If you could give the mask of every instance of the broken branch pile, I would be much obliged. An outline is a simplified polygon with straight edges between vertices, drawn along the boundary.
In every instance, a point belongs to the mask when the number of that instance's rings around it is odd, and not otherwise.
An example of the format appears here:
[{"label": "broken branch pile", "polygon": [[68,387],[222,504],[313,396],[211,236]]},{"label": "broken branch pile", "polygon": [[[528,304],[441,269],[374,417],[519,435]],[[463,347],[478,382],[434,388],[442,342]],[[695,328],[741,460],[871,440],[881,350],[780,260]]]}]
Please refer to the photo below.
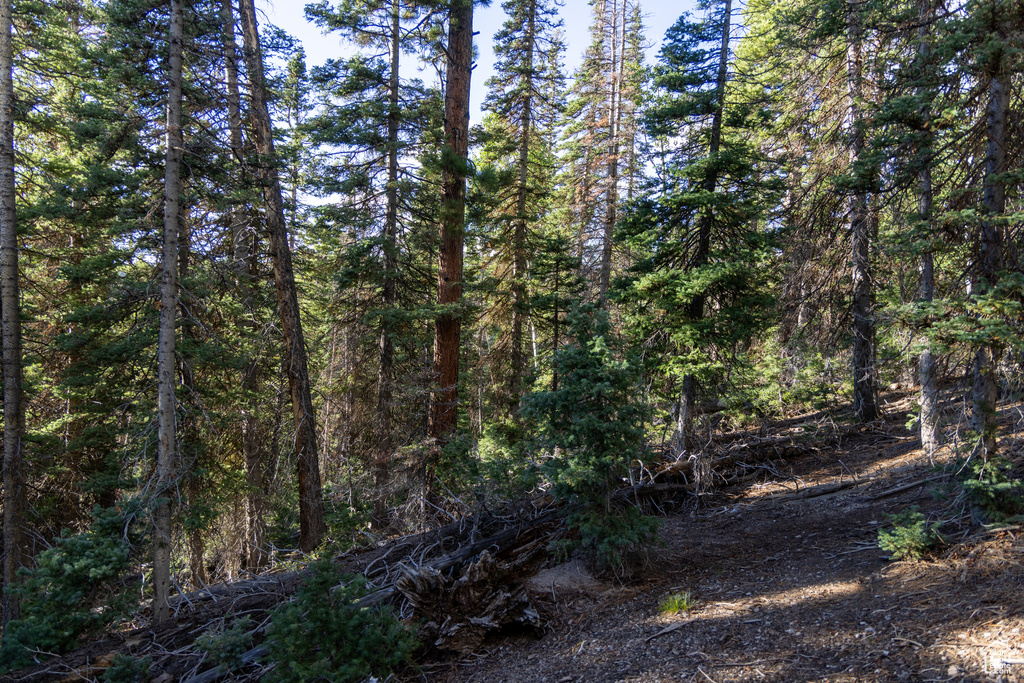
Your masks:
[{"label": "broken branch pile", "polygon": [[[528,508],[515,515],[470,515],[459,521],[419,535],[397,538],[368,551],[348,553],[334,560],[343,571],[363,573],[370,580],[371,592],[357,603],[361,607],[392,600],[428,627],[421,636],[439,648],[465,652],[477,645],[490,631],[508,624],[540,627],[539,617],[521,586],[557,529],[558,510],[550,507],[541,511]],[[233,680],[257,680],[265,668],[257,661],[266,651],[260,643],[240,656],[243,666],[230,673],[225,666],[213,667],[195,647],[196,637],[245,615],[256,625],[251,635],[259,642],[273,608],[290,598],[303,579],[304,571],[293,571],[220,586],[182,595],[176,601],[172,620],[114,636],[0,678],[2,682],[94,681],[103,676],[117,654],[150,659],[149,678],[159,682],[184,681],[210,683],[231,674]]]}]

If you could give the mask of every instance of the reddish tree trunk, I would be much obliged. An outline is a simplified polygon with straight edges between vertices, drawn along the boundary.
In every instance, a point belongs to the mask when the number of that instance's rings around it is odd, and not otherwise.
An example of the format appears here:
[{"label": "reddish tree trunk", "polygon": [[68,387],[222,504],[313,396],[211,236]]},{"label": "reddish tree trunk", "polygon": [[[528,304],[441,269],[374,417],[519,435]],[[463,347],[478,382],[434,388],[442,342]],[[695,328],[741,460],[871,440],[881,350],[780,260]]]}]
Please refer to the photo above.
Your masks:
[{"label": "reddish tree trunk", "polygon": [[455,308],[461,303],[462,293],[465,206],[468,144],[470,83],[472,66],[472,34],[473,12],[472,0],[453,0],[450,12],[447,77],[445,96],[444,129],[445,147],[442,154],[442,195],[437,302],[442,309],[435,322],[434,369],[438,383],[432,397],[429,424],[429,435],[442,445],[456,426],[461,315]]}]

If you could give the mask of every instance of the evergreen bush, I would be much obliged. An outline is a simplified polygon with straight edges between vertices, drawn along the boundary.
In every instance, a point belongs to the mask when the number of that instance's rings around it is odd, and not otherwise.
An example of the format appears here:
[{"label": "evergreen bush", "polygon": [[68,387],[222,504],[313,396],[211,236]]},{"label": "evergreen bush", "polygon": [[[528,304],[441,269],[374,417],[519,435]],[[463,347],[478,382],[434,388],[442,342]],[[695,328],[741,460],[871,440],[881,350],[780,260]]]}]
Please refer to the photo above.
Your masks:
[{"label": "evergreen bush", "polygon": [[117,653],[101,678],[102,683],[145,683],[150,680],[149,669],[151,662],[151,657],[137,658]]},{"label": "evergreen bush", "polygon": [[355,605],[364,594],[364,579],[360,576],[344,576],[327,560],[311,564],[309,577],[298,590],[293,600],[274,611],[267,632],[268,656],[275,665],[263,679],[272,683],[309,683],[315,681],[330,681],[338,683],[364,681],[372,676],[385,677],[407,661],[416,644],[414,636],[391,612],[389,606],[359,608]]},{"label": "evergreen bush", "polygon": [[506,418],[502,420],[484,425],[477,447],[481,472],[488,489],[509,497],[517,497],[536,486],[539,480],[539,473],[530,455],[533,442],[529,432],[532,425]]},{"label": "evergreen bush", "polygon": [[129,568],[131,547],[125,535],[126,518],[123,512],[113,509],[100,510],[96,508],[91,528],[82,533],[63,536],[56,540],[55,544],[37,556],[37,566],[30,570],[22,569],[23,582],[12,589],[22,599],[20,619],[12,620],[5,628],[0,646],[0,673],[30,665],[37,661],[37,652],[58,654],[77,646],[82,638],[99,632],[117,621],[126,614],[130,606],[127,587],[112,588],[111,584],[121,577]]},{"label": "evergreen bush", "polygon": [[223,665],[232,670],[242,665],[242,656],[252,645],[252,620],[247,616],[235,620],[230,627],[217,627],[209,629],[196,639],[196,648],[205,654],[210,662],[216,665]]},{"label": "evergreen bush", "polygon": [[542,466],[557,497],[572,504],[575,508],[569,517],[569,524],[580,532],[579,540],[570,543],[591,553],[599,568],[620,568],[624,554],[656,539],[658,521],[628,507],[621,509],[612,502],[612,494],[628,473],[631,462],[647,456],[644,425],[649,412],[640,383],[639,364],[634,356],[625,352],[611,332],[607,312],[592,303],[574,308],[567,319],[571,341],[557,351],[552,362],[560,380],[557,389],[531,393],[524,399],[523,416],[538,423],[541,443],[555,455]]},{"label": "evergreen bush", "polygon": [[976,506],[989,521],[997,523],[1004,523],[1016,520],[1024,511],[1024,486],[1019,479],[1011,479],[1009,475],[1011,466],[1005,458],[994,457],[989,459],[976,458],[961,468],[961,486],[972,506]]},{"label": "evergreen bush", "polygon": [[930,553],[945,541],[939,531],[941,522],[935,522],[929,525],[924,515],[915,505],[894,515],[887,515],[893,525],[891,530],[879,528],[878,537],[879,547],[888,552],[893,560],[918,560]]}]

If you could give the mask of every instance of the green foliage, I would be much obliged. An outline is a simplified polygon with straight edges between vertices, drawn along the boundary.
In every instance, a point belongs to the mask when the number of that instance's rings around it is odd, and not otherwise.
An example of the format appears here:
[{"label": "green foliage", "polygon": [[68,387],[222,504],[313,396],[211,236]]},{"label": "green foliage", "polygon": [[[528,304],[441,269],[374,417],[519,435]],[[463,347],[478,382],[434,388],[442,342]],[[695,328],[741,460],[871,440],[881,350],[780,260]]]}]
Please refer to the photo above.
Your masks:
[{"label": "green foliage", "polygon": [[501,421],[485,425],[477,446],[481,471],[488,486],[501,494],[514,496],[526,492],[535,486],[539,480],[539,471],[529,457],[531,441],[527,436],[525,426],[509,418]]},{"label": "green foliage", "polygon": [[455,432],[438,452],[429,452],[425,455],[429,467],[431,457],[436,461],[435,475],[453,492],[469,490],[479,479],[479,462],[472,455],[475,442],[471,435],[464,432]]},{"label": "green foliage", "polygon": [[111,664],[106,670],[101,680],[105,683],[144,683],[150,680],[149,671],[151,657],[137,658],[118,653],[114,658]]},{"label": "green foliage", "polygon": [[252,645],[252,620],[247,616],[235,620],[228,629],[222,625],[207,630],[196,639],[196,648],[205,654],[210,662],[216,665],[223,665],[232,670],[240,667],[242,663],[241,657]]},{"label": "green foliage", "polygon": [[332,552],[343,552],[349,550],[356,542],[356,538],[360,531],[368,525],[370,518],[370,512],[367,501],[359,501],[364,504],[350,505],[347,500],[343,488],[339,483],[326,488],[324,504],[326,524]]},{"label": "green foliage", "polygon": [[111,586],[129,567],[131,547],[125,537],[126,520],[124,514],[116,510],[97,510],[91,528],[80,534],[61,536],[53,546],[38,555],[36,569],[21,571],[24,581],[12,590],[22,599],[21,616],[7,625],[0,643],[0,671],[28,666],[37,660],[34,652],[59,653],[77,646],[81,638],[97,633],[119,620],[128,609],[127,589],[119,596]]},{"label": "green foliage", "polygon": [[918,560],[931,552],[945,541],[939,531],[942,523],[936,522],[929,525],[926,518],[915,505],[894,515],[887,515],[894,526],[890,529],[879,529],[878,536],[879,547],[888,552],[893,560]]},{"label": "green foliage", "polygon": [[627,567],[630,556],[641,551],[646,546],[658,541],[657,533],[660,526],[660,519],[643,514],[638,508],[627,506],[607,512],[600,509],[591,508],[569,514],[567,520],[570,527],[579,531],[579,538],[556,542],[554,549],[557,554],[565,558],[572,549],[580,549],[589,555],[598,571],[620,572]]},{"label": "green foliage", "polygon": [[575,307],[568,317],[569,335],[573,340],[554,354],[553,368],[560,378],[557,390],[530,393],[524,400],[523,416],[538,423],[541,444],[556,453],[542,468],[558,498],[578,505],[578,510],[569,516],[570,525],[580,531],[579,546],[593,553],[599,565],[619,566],[624,551],[639,546],[655,537],[658,522],[631,508],[625,511],[613,510],[611,496],[628,472],[631,461],[646,458],[644,424],[649,413],[639,382],[639,364],[634,355],[624,352],[611,332],[607,312],[591,303]]},{"label": "green foliage", "polygon": [[980,508],[988,520],[998,523],[1005,523],[1024,513],[1024,486],[1020,480],[1009,478],[1010,463],[1002,458],[995,457],[987,459],[974,459],[961,469],[960,484],[971,504]]},{"label": "green foliage", "polygon": [[263,680],[272,682],[301,683],[316,681],[362,681],[372,676],[384,677],[405,663],[416,644],[413,634],[393,615],[388,607],[359,607],[355,604],[363,594],[364,578],[356,576],[344,576],[327,560],[311,565],[309,578],[298,590],[293,601],[281,606],[273,613],[267,635],[269,657],[275,665]]},{"label": "green foliage", "polygon": [[659,604],[659,612],[664,615],[668,615],[677,614],[681,612],[688,612],[695,607],[696,601],[693,597],[690,592],[677,592],[666,596]]}]

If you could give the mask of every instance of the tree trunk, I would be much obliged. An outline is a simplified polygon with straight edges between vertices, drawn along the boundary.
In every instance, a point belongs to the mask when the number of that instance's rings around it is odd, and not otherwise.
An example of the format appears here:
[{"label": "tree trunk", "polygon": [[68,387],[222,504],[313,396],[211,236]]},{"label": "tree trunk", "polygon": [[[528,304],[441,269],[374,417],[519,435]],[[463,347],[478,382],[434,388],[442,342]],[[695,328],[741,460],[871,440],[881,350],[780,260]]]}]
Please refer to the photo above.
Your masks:
[{"label": "tree trunk", "polygon": [[2,354],[4,450],[3,542],[4,562],[2,605],[2,620],[4,624],[20,616],[19,601],[9,590],[18,582],[17,571],[21,564],[21,530],[25,498],[23,473],[22,440],[24,429],[24,407],[22,403],[22,375],[20,309],[19,250],[17,238],[15,181],[13,57],[12,32],[12,0],[0,0],[0,307],[2,311]]},{"label": "tree trunk", "polygon": [[397,303],[396,287],[398,211],[398,155],[400,112],[399,105],[399,87],[401,8],[401,0],[392,0],[388,124],[388,156],[385,222],[382,249],[383,254],[382,297],[383,313],[380,320],[378,384],[377,389],[377,435],[373,469],[374,483],[373,518],[378,526],[386,522],[390,463],[393,448],[392,431],[392,412],[394,369],[394,349],[393,332],[388,315]]},{"label": "tree trunk", "polygon": [[[1006,148],[1006,129],[1009,98],[1009,78],[1006,65],[1007,59],[1000,49],[993,57],[988,76],[989,100],[986,115],[986,151],[984,185],[982,201],[982,218],[979,227],[977,260],[972,278],[972,295],[984,295],[996,285],[999,271],[1002,267],[1002,233],[1000,222],[1005,212],[1005,181],[1003,177],[1007,169]],[[984,458],[996,452],[995,430],[995,415],[998,392],[996,366],[1001,349],[997,343],[990,341],[979,346],[975,351],[973,398],[971,427],[979,436],[979,450]],[[1005,22],[997,18],[991,32],[1005,41],[1009,32]]]},{"label": "tree trunk", "polygon": [[[925,103],[924,125],[918,134],[922,136],[918,150],[918,217],[924,230],[928,246],[919,258],[919,299],[928,304],[934,300],[934,259],[931,245],[933,238],[932,213],[933,209],[932,152],[933,139],[930,106],[935,90],[926,83],[918,87],[917,94],[919,102]],[[920,411],[920,436],[923,449],[931,455],[942,440],[939,415],[939,392],[934,357],[929,345],[928,336],[921,339],[923,348],[919,357]],[[921,25],[919,29],[917,55],[920,71],[928,72],[931,58],[930,27],[934,12],[931,0],[922,0],[919,4]]]},{"label": "tree trunk", "polygon": [[[869,218],[868,191],[858,177],[850,202],[850,225],[852,261],[853,370],[854,410],[859,422],[868,422],[877,418],[875,351],[875,327],[873,299],[873,287],[870,258],[871,242],[871,226]],[[862,46],[862,28],[857,6],[853,0],[849,0],[847,10],[847,80],[849,104],[850,161],[852,172],[856,174],[864,152],[865,138],[859,100],[861,96],[862,70],[861,56]]]},{"label": "tree trunk", "polygon": [[443,309],[435,321],[434,370],[438,383],[432,397],[428,433],[441,446],[456,428],[461,315],[455,308],[461,303],[462,293],[465,204],[468,147],[470,82],[472,66],[472,34],[473,12],[472,0],[452,0],[449,23],[448,57],[444,120],[444,150],[442,154],[442,196],[438,280],[438,305]]},{"label": "tree trunk", "polygon": [[175,343],[177,310],[179,217],[181,187],[180,176],[183,144],[182,119],[182,95],[183,29],[184,15],[183,0],[171,0],[170,13],[168,94],[167,105],[162,267],[158,359],[158,442],[156,504],[154,514],[153,622],[160,622],[169,619],[170,566],[172,535],[172,510],[170,497],[175,480],[178,455],[176,428],[176,370]]},{"label": "tree trunk", "polygon": [[300,548],[306,552],[314,550],[320,543],[326,531],[318,457],[315,410],[312,401],[307,358],[284,212],[280,180],[277,170],[272,125],[268,108],[261,49],[253,0],[241,0],[239,7],[247,72],[250,84],[250,113],[253,121],[255,142],[260,157],[269,243],[282,330],[285,346],[285,361],[289,382],[295,430],[294,441],[297,461],[300,517]]},{"label": "tree trunk", "polygon": [[[709,170],[704,182],[704,190],[710,195],[717,190],[718,167],[725,102],[726,87],[728,79],[729,43],[731,35],[731,18],[732,0],[725,0],[718,72],[716,78],[716,95],[708,153],[710,159]],[[677,417],[677,448],[679,452],[693,450],[696,446],[693,433],[693,422],[697,400],[698,384],[696,377],[687,373],[683,378]],[[706,265],[710,254],[710,245],[713,216],[706,208],[699,219],[697,249],[692,260],[692,268],[697,269]],[[689,306],[689,316],[694,322],[702,319],[705,314],[706,296],[702,293],[695,295]]]},{"label": "tree trunk", "polygon": [[[244,512],[244,538],[241,550],[240,565],[249,570],[258,570],[267,560],[265,549],[265,505],[263,491],[263,471],[265,467],[266,451],[259,437],[257,390],[261,383],[261,369],[257,359],[250,356],[241,371],[240,379],[246,404],[242,411],[240,427],[246,485]],[[220,13],[221,18],[227,90],[227,111],[231,149],[244,177],[246,172],[238,80],[238,62],[234,15],[231,0],[222,0]],[[231,209],[232,266],[237,278],[239,295],[246,307],[251,305],[254,295],[256,236],[249,222],[248,211],[238,202],[233,202]],[[256,324],[246,317],[240,325],[250,338],[256,338]]]},{"label": "tree trunk", "polygon": [[525,51],[526,63],[522,76],[524,97],[520,122],[517,199],[513,238],[512,311],[511,348],[511,371],[506,390],[509,414],[518,419],[520,401],[522,394],[522,380],[525,368],[523,329],[524,314],[527,308],[526,295],[527,259],[527,204],[529,180],[530,150],[532,126],[534,79],[534,61],[537,0],[529,0]]},{"label": "tree trunk", "polygon": [[[608,158],[606,162],[607,171],[604,224],[601,265],[599,284],[599,296],[602,302],[606,299],[611,277],[612,247],[618,204],[619,132],[618,128],[619,118],[617,113],[619,106],[618,97],[621,85],[622,65],[620,57],[618,28],[619,12],[617,0],[612,0],[611,21],[611,44],[609,76],[611,80],[608,104]],[[625,12],[623,7],[623,25]]]}]

